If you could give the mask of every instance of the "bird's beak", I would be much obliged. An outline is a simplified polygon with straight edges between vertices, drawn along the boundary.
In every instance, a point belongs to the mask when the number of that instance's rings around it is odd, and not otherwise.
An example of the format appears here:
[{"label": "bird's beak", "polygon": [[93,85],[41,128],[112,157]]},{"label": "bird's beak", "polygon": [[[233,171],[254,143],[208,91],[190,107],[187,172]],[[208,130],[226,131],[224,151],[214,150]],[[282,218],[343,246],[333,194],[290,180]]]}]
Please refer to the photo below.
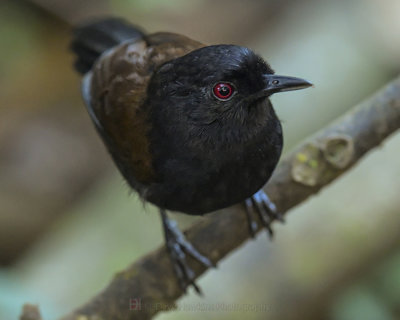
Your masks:
[{"label": "bird's beak", "polygon": [[300,78],[285,76],[270,74],[265,74],[264,77],[266,86],[263,90],[263,93],[268,96],[274,93],[304,89],[314,85],[306,80]]}]

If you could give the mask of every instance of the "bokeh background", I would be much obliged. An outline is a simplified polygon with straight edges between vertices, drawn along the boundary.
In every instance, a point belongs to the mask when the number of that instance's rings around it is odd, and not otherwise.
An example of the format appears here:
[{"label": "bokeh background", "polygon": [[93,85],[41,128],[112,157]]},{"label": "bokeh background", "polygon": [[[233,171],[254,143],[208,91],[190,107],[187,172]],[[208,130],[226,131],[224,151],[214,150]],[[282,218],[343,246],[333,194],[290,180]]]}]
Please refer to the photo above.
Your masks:
[{"label": "bokeh background", "polygon": [[[162,243],[161,225],[155,209],[149,205],[144,207],[129,190],[107,155],[85,111],[79,92],[80,77],[72,69],[73,57],[68,50],[71,26],[100,15],[115,15],[124,17],[148,30],[179,32],[209,44],[230,43],[251,47],[268,61],[278,73],[303,77],[315,83],[315,89],[273,96],[273,101],[284,126],[286,150],[342,114],[396,76],[400,70],[400,2],[396,0],[346,0],[332,1],[310,0],[213,0],[85,0],[1,0],[0,5],[0,319],[17,319],[23,303],[28,302],[40,305],[44,319],[54,319],[82,304],[104,287],[116,272]],[[232,254],[198,281],[206,296],[199,297],[191,293],[179,301],[177,311],[157,315],[156,319],[330,319],[334,320],[361,319],[381,320],[400,319],[400,135],[394,135],[377,150],[370,153],[358,166],[314,197],[288,214],[286,225],[275,225],[276,237],[271,243],[264,233]],[[176,214],[181,225],[191,224],[194,220]]]}]

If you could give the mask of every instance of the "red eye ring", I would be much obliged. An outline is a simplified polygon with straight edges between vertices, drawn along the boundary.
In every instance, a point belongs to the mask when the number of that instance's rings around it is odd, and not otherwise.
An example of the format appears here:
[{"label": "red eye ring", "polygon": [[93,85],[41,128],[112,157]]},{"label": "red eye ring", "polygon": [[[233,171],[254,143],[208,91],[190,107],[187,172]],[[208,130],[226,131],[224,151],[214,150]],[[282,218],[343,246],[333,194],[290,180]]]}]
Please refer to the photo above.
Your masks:
[{"label": "red eye ring", "polygon": [[232,96],[234,92],[234,88],[231,84],[227,83],[218,83],[214,86],[213,90],[213,93],[216,98],[220,100],[226,101],[227,100]]}]

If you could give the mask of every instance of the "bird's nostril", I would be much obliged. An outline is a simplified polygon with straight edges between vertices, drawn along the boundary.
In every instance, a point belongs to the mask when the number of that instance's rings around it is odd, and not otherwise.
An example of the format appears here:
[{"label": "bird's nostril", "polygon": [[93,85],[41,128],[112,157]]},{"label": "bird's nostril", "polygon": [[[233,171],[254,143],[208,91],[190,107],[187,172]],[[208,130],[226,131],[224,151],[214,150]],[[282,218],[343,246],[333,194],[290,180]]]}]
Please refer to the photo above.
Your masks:
[{"label": "bird's nostril", "polygon": [[274,80],[273,79],[272,84],[276,85],[279,84],[279,80]]}]

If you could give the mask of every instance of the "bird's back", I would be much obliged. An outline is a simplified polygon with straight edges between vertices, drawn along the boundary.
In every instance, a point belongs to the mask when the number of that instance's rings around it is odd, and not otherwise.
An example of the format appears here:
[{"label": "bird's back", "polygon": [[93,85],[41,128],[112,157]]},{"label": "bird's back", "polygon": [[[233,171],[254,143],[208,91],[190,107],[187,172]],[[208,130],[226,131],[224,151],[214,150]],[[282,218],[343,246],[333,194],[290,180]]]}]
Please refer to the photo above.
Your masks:
[{"label": "bird's back", "polygon": [[[79,36],[75,43],[75,51],[78,55],[77,68],[81,65],[90,65],[91,61],[84,58],[93,59],[93,56],[88,56],[86,52],[93,51],[98,48],[103,51],[94,62],[90,71],[84,76],[82,90],[87,109],[94,123],[106,146],[121,172],[133,188],[140,192],[148,185],[156,180],[151,158],[148,136],[151,127],[145,102],[147,93],[148,84],[154,71],[164,63],[181,56],[204,45],[187,37],[171,33],[157,33],[149,35],[144,35],[131,26],[131,31],[126,23],[112,20],[108,30],[104,22],[83,27],[80,33],[87,37],[79,42]],[[103,45],[105,38],[113,38],[120,39],[120,43],[116,44],[110,40],[111,48]],[[89,36],[101,32],[103,37],[98,37],[101,45],[89,40]],[[122,28],[123,36],[119,36],[117,28]],[[111,33],[108,37],[102,33]]]}]

